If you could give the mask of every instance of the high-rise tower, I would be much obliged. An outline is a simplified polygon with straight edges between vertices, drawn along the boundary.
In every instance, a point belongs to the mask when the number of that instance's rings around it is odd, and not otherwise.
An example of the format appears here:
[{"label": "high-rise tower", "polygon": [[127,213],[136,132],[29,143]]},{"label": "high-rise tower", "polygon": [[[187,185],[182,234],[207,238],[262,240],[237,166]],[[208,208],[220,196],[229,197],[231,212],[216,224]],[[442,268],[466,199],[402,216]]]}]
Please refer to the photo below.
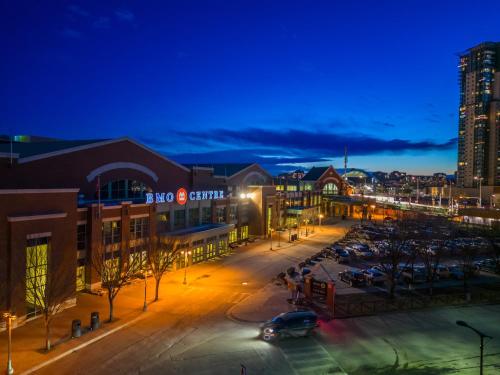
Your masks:
[{"label": "high-rise tower", "polygon": [[475,187],[481,178],[483,185],[500,185],[500,42],[485,42],[468,50],[460,55],[459,74],[460,90],[457,185],[461,187]]}]

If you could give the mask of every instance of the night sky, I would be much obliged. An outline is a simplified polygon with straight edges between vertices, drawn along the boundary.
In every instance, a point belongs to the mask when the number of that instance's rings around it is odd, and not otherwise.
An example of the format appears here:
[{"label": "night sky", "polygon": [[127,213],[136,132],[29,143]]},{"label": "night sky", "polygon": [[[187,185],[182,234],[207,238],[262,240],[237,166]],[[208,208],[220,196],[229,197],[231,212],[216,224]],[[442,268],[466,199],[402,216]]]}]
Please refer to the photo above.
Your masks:
[{"label": "night sky", "polygon": [[87,139],[129,136],[180,162],[259,162],[273,172],[329,163],[341,168],[345,144],[349,148],[349,167],[389,171],[397,169],[414,173],[453,172],[456,168],[458,89],[457,54],[483,41],[500,41],[500,1],[428,1],[424,0],[386,1],[207,1],[38,1],[4,0],[1,5],[0,134],[31,134],[69,139]]}]

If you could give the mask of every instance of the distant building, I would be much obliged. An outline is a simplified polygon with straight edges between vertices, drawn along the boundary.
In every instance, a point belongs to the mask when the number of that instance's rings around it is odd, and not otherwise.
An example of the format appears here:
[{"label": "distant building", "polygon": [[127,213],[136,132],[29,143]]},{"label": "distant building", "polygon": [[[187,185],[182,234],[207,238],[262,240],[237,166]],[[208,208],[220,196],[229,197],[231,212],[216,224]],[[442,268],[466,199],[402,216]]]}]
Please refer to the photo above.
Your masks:
[{"label": "distant building", "polygon": [[460,56],[459,70],[460,90],[457,184],[460,187],[476,187],[481,178],[483,185],[500,185],[500,134],[498,130],[500,123],[500,43],[485,42],[469,49]]}]

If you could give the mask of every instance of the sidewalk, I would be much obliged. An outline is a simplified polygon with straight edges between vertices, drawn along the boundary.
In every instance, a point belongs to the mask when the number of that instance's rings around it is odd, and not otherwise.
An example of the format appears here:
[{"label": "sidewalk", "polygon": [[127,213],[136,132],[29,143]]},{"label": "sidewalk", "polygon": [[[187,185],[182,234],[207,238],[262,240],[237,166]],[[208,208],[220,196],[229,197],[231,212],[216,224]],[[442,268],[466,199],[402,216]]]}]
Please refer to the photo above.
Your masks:
[{"label": "sidewalk", "polygon": [[[16,373],[22,373],[38,364],[49,360],[66,351],[70,351],[84,343],[92,340],[140,316],[142,312],[142,306],[137,298],[130,298],[121,291],[115,301],[115,320],[111,323],[103,323],[109,318],[107,295],[99,296],[82,293],[77,295],[77,306],[66,309],[55,317],[51,326],[51,335],[52,349],[49,353],[45,353],[45,331],[43,317],[32,320],[12,331],[13,348],[12,357],[13,366]],[[0,371],[4,371],[7,355],[7,336],[3,331],[0,335]],[[85,333],[90,325],[90,314],[95,311],[99,312],[101,326],[97,331]],[[82,328],[82,337],[75,339],[71,339],[71,322],[75,319],[81,320]],[[138,287],[131,284],[130,288]]]},{"label": "sidewalk", "polygon": [[[83,344],[92,343],[118,328],[128,324],[136,318],[148,317],[142,312],[144,293],[143,280],[136,280],[121,290],[115,301],[115,320],[111,323],[103,323],[108,319],[109,309],[106,295],[100,296],[83,293],[77,294],[77,305],[62,312],[55,317],[51,326],[52,350],[47,354],[44,349],[45,341],[45,331],[42,317],[35,319],[12,331],[12,357],[15,373],[20,374],[36,366],[79,348]],[[289,293],[287,289],[269,284],[235,306],[232,312],[235,320],[254,322],[266,320],[279,313],[295,307],[286,303]],[[241,262],[257,253],[265,253],[269,251],[270,240],[260,240],[254,243],[237,247],[232,253],[240,253],[239,256],[229,255],[189,267],[188,272],[188,286],[209,274],[217,273],[224,269],[234,272],[233,262]],[[162,280],[160,294],[162,299],[169,289],[173,294],[177,286],[181,287],[185,270],[181,269],[166,274]],[[5,371],[7,359],[7,332],[0,332],[0,373]],[[315,243],[316,234],[321,234],[321,229],[317,228],[316,233],[292,243],[282,241],[280,248],[274,249],[276,243],[273,239],[273,251],[278,251],[307,242]],[[99,312],[101,327],[96,331],[83,334],[90,325],[90,314],[95,311]],[[82,337],[74,339],[70,338],[71,330],[71,323],[75,318],[82,321]],[[148,278],[148,303],[152,300],[154,293],[154,285],[153,278]],[[150,307],[156,309],[163,309],[171,302],[164,299]],[[243,280],[251,277],[251,270],[238,268]]]},{"label": "sidewalk", "polygon": [[[114,308],[114,322],[106,323],[109,313],[109,307],[106,293],[101,296],[84,293],[77,293],[77,305],[67,309],[56,315],[51,326],[51,337],[52,349],[49,353],[45,352],[45,330],[42,316],[12,330],[12,361],[15,373],[20,374],[40,364],[59,356],[63,353],[72,351],[83,344],[105,336],[107,332],[114,330],[143,315],[143,295],[144,287],[143,280],[138,279],[123,288],[115,299]],[[189,267],[189,279],[193,280],[222,266],[222,262],[230,261],[231,254]],[[174,284],[182,285],[184,269],[165,273],[160,287],[164,294],[167,283],[170,287]],[[7,331],[0,332],[0,374],[5,371],[7,359]],[[248,253],[253,250],[267,248],[269,241],[261,240],[254,243],[236,248],[232,253]],[[85,333],[90,325],[90,314],[95,311],[99,312],[101,327],[94,332]],[[71,322],[75,319],[81,320],[82,328],[82,337],[71,339]],[[151,276],[148,280],[148,302],[150,303],[154,295],[154,280]],[[286,244],[292,246],[296,244]]]}]

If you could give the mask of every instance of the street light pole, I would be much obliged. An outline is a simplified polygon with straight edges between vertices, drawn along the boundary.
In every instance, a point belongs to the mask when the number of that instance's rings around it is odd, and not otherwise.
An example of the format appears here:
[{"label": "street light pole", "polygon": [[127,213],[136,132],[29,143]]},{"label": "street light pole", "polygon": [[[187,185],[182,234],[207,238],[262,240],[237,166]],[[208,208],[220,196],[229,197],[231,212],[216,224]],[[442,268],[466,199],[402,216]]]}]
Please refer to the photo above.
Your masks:
[{"label": "street light pole", "polygon": [[144,299],[143,310],[144,312],[147,311],[147,266],[144,271]]},{"label": "street light pole", "polygon": [[184,254],[184,266],[185,270],[183,284],[186,285],[187,283],[187,265],[188,255],[192,254],[191,253],[191,251],[184,250],[183,252]]},{"label": "street light pole", "polygon": [[9,312],[5,312],[3,316],[6,322],[8,334],[8,357],[6,375],[11,375],[15,372],[14,371],[12,364],[12,347],[11,349],[12,343],[12,321],[16,319],[17,317]]},{"label": "street light pole", "polygon": [[484,334],[478,330],[472,327],[467,323],[459,320],[460,321],[456,321],[456,324],[470,329],[475,332],[479,337],[480,335],[480,375],[483,375],[483,362],[484,342],[484,338],[487,338],[492,339],[492,337]]},{"label": "street light pole", "polygon": [[270,230],[270,250],[273,250],[272,243],[272,233],[273,231],[271,227]]}]

